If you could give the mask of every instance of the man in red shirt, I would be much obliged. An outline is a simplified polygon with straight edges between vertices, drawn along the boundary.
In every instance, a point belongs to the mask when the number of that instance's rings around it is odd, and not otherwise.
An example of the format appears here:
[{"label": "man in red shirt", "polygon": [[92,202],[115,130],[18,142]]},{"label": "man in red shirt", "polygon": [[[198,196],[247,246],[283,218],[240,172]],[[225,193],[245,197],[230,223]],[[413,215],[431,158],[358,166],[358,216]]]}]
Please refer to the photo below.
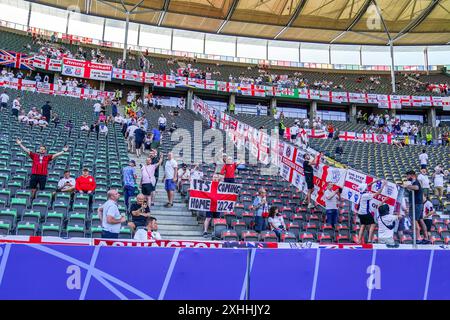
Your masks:
[{"label": "man in red shirt", "polygon": [[90,195],[95,191],[96,187],[96,183],[94,177],[90,176],[89,173],[89,169],[85,168],[82,171],[82,175],[77,178],[76,181],[76,185],[75,187],[77,192],[81,194],[86,193]]},{"label": "man in red shirt", "polygon": [[39,153],[32,152],[22,144],[22,140],[16,138],[16,142],[21,148],[32,160],[32,170],[30,180],[30,187],[32,191],[32,198],[34,200],[38,184],[40,190],[44,190],[46,184],[48,172],[48,163],[51,161],[67,152],[69,148],[66,145],[61,152],[51,155],[46,155],[47,151],[46,147],[42,145],[39,149]]},{"label": "man in red shirt", "polygon": [[234,160],[230,157],[228,157],[225,163],[220,172],[220,174],[224,176],[224,182],[231,183],[235,183],[235,173],[236,169],[239,164],[232,161]]}]

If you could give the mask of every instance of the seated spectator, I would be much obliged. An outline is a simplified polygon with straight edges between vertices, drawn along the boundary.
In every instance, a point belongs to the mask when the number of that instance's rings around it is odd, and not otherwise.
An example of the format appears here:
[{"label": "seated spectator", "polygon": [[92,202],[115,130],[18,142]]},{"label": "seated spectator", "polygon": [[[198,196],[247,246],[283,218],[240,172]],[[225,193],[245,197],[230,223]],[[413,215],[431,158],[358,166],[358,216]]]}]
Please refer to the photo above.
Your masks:
[{"label": "seated spectator", "polygon": [[40,126],[42,131],[43,128],[46,128],[48,125],[48,121],[47,123],[46,117],[44,117],[42,116],[38,121],[39,128]]},{"label": "seated spectator", "polygon": [[281,240],[281,235],[283,231],[286,231],[286,226],[283,218],[279,212],[278,208],[275,206],[273,206],[269,208],[268,223],[270,230],[274,231],[277,236],[279,241]]},{"label": "seated spectator", "polygon": [[99,133],[104,134],[106,137],[108,133],[108,128],[106,124],[102,122],[99,125]]},{"label": "seated spectator", "polygon": [[171,134],[178,129],[177,125],[174,123],[172,123],[171,128],[170,126],[169,131]]},{"label": "seated spectator", "polygon": [[19,114],[18,119],[20,122],[27,123],[28,123],[28,118],[26,114],[25,116],[25,112],[26,111],[22,110],[20,112],[20,116]]},{"label": "seated spectator", "polygon": [[94,177],[93,178],[90,174],[89,176],[89,169],[85,167],[82,171],[82,175],[77,178],[76,181],[75,187],[77,192],[81,194],[86,193],[90,195],[91,194],[95,191],[96,187],[96,183]]},{"label": "seated spectator", "polygon": [[83,122],[83,124],[80,129],[82,131],[90,131],[90,127],[88,126],[86,122]]},{"label": "seated spectator", "polygon": [[190,180],[190,171],[187,167],[187,164],[183,164],[181,168],[178,171],[178,172],[177,190],[180,191],[181,191],[181,186],[184,184],[182,183],[189,182]]},{"label": "seated spectator", "polygon": [[63,178],[60,179],[58,183],[57,190],[56,192],[61,192],[73,194],[75,190],[75,187],[76,183],[75,179],[70,176],[70,171],[65,169]]},{"label": "seated spectator", "polygon": [[55,124],[55,129],[60,122],[60,119],[58,114],[54,113],[51,121],[52,122]]},{"label": "seated spectator", "polygon": [[137,230],[134,237],[134,240],[142,241],[153,240],[161,240],[162,238],[159,232],[157,232],[158,228],[157,221],[157,219],[153,217],[149,217],[146,222],[146,228]]},{"label": "seated spectator", "polygon": [[143,194],[138,194],[136,197],[136,203],[131,204],[130,209],[131,216],[131,220],[132,221],[128,222],[128,226],[134,231],[139,227],[145,227],[146,225],[146,221],[150,216],[150,207],[147,201],[147,197]]},{"label": "seated spectator", "polygon": [[69,131],[72,131],[73,127],[73,125],[72,120],[68,120],[65,125],[65,129]]}]

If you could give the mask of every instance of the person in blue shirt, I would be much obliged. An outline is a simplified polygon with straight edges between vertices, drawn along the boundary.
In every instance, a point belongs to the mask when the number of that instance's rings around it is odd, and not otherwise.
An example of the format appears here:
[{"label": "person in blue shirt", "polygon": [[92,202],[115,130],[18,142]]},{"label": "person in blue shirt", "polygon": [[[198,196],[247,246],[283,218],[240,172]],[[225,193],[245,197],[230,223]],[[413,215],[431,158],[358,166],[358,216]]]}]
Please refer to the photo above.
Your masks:
[{"label": "person in blue shirt", "polygon": [[267,192],[264,188],[260,188],[258,194],[258,196],[254,199],[253,206],[253,207],[255,211],[255,231],[259,232],[266,230],[266,221],[265,217],[268,213],[269,210],[267,197],[266,196]]},{"label": "person in blue shirt", "polygon": [[135,189],[136,179],[137,177],[135,169],[136,163],[134,160],[130,160],[129,165],[124,168],[123,169],[123,177],[124,191],[124,195],[125,205],[128,212],[129,206],[129,199],[135,195]]},{"label": "person in blue shirt", "polygon": [[151,149],[158,149],[160,145],[161,137],[161,133],[157,128],[153,128],[151,132],[152,140]]}]

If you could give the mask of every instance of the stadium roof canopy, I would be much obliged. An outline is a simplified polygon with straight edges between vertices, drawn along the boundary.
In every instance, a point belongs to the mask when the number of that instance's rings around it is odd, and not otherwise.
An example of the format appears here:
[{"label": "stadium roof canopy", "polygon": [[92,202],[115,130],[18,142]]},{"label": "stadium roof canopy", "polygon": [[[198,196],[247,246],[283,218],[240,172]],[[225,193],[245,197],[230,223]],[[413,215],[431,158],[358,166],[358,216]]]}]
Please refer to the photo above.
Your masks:
[{"label": "stadium roof canopy", "polygon": [[39,0],[34,2],[49,5],[64,9],[77,5],[82,13],[122,20],[126,19],[126,11],[131,12],[129,18],[131,22],[174,28],[229,35],[282,40],[325,43],[386,45],[392,40],[395,45],[441,45],[450,44],[450,0],[80,0],[76,2],[72,0]]}]

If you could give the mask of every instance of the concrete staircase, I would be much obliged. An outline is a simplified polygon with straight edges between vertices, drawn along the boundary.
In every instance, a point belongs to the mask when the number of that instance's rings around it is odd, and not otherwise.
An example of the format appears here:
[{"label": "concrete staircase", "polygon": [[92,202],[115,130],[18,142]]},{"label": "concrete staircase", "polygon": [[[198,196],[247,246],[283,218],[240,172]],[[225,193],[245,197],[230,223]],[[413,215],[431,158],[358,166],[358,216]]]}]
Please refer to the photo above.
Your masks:
[{"label": "concrete staircase", "polygon": [[[157,218],[159,229],[158,229],[163,239],[172,240],[204,240],[203,236],[202,227],[188,209],[186,204],[178,192],[175,193],[174,202],[174,206],[170,208],[165,208],[164,206],[167,202],[167,196],[162,179],[164,174],[162,166],[160,169],[160,177],[156,187],[156,198],[155,205],[151,207],[151,215]],[[134,159],[137,165],[136,170],[138,177],[138,183],[140,180],[140,164],[145,164],[145,157],[136,158],[135,154],[129,154],[130,159]]]}]

